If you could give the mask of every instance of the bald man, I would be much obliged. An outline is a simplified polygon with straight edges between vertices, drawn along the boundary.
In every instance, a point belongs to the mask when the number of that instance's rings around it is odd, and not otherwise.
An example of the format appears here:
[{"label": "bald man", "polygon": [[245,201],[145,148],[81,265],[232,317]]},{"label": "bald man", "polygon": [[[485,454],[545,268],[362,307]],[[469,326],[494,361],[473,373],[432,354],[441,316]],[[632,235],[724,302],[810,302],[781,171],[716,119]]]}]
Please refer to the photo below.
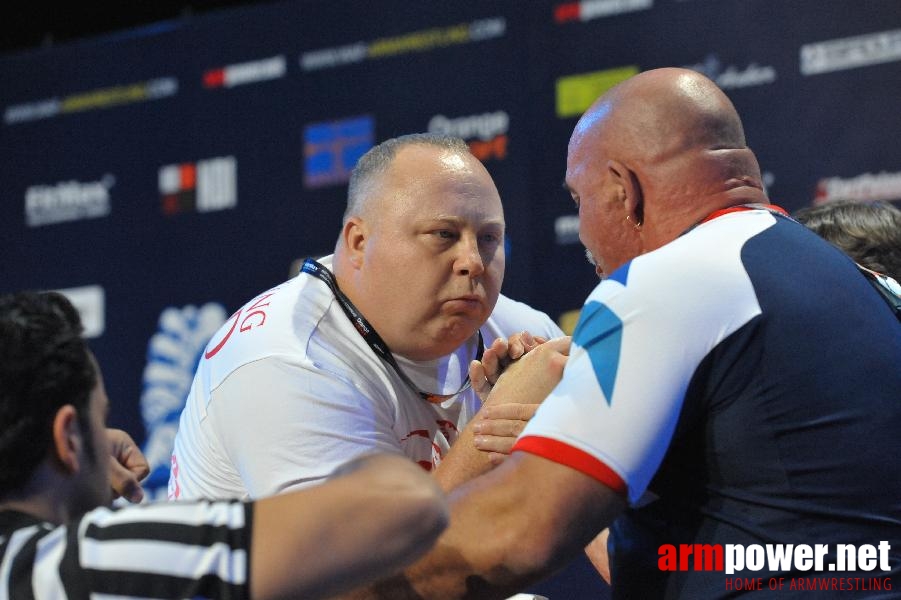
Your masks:
[{"label": "bald man", "polygon": [[[552,341],[531,351],[500,377],[488,401],[530,401],[549,393],[502,465],[452,492],[451,526],[428,555],[402,575],[358,596],[449,598],[501,598],[550,573],[576,555],[600,531],[613,523],[611,549],[612,590],[615,598],[721,598],[752,585],[779,586],[779,597],[808,594],[807,589],[898,589],[901,552],[901,333],[889,308],[845,256],[767,201],[755,156],[746,145],[741,122],[729,99],[708,79],[688,69],[660,69],[638,74],[602,96],[578,122],[569,145],[566,182],[580,213],[580,236],[604,279],[586,300],[570,347]],[[768,561],[768,554],[808,545],[781,565]],[[856,565],[846,559],[857,550],[869,559]]]},{"label": "bald man", "polygon": [[[505,266],[505,222],[500,196],[487,170],[460,139],[427,134],[416,134],[384,141],[364,155],[354,169],[348,191],[348,203],[334,255],[307,262],[298,276],[252,299],[231,317],[207,345],[182,414],[173,454],[169,490],[170,499],[217,498],[257,498],[319,483],[348,459],[375,451],[402,454],[432,472],[445,490],[490,468],[508,449],[535,407],[518,404],[497,408],[475,439],[475,418],[482,404],[469,384],[468,367],[486,344],[491,347],[524,330],[544,339],[563,335],[548,316],[500,294]],[[514,343],[509,349],[516,356],[526,345]]]}]

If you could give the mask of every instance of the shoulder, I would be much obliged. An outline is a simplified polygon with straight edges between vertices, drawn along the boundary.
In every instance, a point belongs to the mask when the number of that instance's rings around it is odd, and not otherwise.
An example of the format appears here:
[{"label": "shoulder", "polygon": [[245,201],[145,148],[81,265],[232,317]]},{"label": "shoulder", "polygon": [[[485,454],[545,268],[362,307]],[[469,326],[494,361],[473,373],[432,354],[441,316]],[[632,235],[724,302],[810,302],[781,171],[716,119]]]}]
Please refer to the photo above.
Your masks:
[{"label": "shoulder", "polygon": [[211,338],[202,357],[201,364],[211,361],[235,366],[283,352],[296,353],[299,349],[303,350],[331,304],[333,298],[326,287],[308,276],[301,274],[289,280],[258,294],[234,312]]},{"label": "shoulder", "polygon": [[662,247],[632,260],[598,284],[588,297],[581,313],[575,337],[580,340],[588,331],[600,326],[621,329],[642,340],[671,340],[675,348],[697,341],[702,348],[711,343],[708,336],[718,340],[739,328],[762,312],[753,283],[743,263],[742,248],[749,236],[719,231],[697,229],[697,234],[693,232]]},{"label": "shoulder", "polygon": [[602,301],[621,296],[630,303],[639,303],[646,308],[657,308],[670,312],[677,307],[687,310],[697,307],[709,308],[718,305],[731,305],[742,298],[749,298],[753,293],[743,256],[747,242],[774,224],[776,219],[771,215],[764,213],[760,215],[728,215],[704,224],[663,246],[637,257],[613,273],[596,287],[591,296]]},{"label": "shoulder", "polygon": [[522,302],[517,301],[501,294],[490,317],[483,327],[483,333],[486,329],[496,337],[506,337],[526,330],[533,334],[551,338],[563,335],[562,331],[550,316]]}]

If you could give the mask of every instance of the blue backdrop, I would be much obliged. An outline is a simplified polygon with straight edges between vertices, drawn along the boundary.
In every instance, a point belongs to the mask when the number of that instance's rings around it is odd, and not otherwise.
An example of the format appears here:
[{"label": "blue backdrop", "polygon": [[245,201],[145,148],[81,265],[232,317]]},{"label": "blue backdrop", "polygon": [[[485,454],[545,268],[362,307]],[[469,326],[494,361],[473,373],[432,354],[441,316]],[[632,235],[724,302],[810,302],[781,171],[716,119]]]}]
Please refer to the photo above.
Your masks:
[{"label": "blue backdrop", "polygon": [[[687,66],[703,72],[721,84],[743,116],[748,140],[760,159],[772,200],[788,209],[842,198],[901,199],[901,4],[896,0],[636,0],[426,2],[329,0],[267,4],[219,12],[87,41],[0,57],[0,186],[4,215],[0,223],[0,289],[65,289],[83,311],[113,404],[110,424],[129,430],[143,445],[155,467],[154,482],[165,481],[172,436],[199,352],[216,327],[247,299],[290,276],[302,256],[330,253],[339,230],[348,173],[358,156],[376,142],[399,134],[431,130],[464,136],[495,178],[505,204],[509,235],[505,293],[559,317],[579,306],[596,281],[578,242],[574,206],[562,188],[567,140],[578,116],[605,89],[636,72],[662,66]],[[606,591],[583,561],[538,590],[558,598],[605,596]]]}]

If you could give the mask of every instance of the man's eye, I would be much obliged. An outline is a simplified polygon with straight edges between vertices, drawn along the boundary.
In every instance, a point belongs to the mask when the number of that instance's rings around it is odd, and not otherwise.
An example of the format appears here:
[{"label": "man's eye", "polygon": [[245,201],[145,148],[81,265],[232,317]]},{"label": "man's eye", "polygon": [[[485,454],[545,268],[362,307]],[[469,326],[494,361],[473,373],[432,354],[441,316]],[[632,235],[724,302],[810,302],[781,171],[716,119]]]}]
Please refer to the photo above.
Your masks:
[{"label": "man's eye", "polygon": [[446,239],[453,239],[456,237],[456,233],[452,231],[448,230],[438,230],[434,232],[439,238]]}]

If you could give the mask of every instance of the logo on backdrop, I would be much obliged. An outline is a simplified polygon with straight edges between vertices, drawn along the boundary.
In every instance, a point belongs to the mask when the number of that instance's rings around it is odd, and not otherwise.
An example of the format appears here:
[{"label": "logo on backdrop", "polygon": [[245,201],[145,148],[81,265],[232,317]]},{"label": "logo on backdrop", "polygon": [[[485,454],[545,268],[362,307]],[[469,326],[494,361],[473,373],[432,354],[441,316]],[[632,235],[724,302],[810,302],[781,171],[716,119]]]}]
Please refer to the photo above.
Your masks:
[{"label": "logo on backdrop", "polygon": [[619,14],[649,9],[653,7],[653,0],[583,0],[576,2],[569,2],[556,5],[553,12],[555,22],[561,24],[576,21],[587,21]]},{"label": "logo on backdrop", "polygon": [[105,330],[105,289],[99,285],[90,285],[77,287],[54,290],[66,296],[79,313],[84,330],[83,336],[89,339],[101,336]]},{"label": "logo on backdrop", "polygon": [[168,307],[160,314],[157,331],[148,342],[147,359],[143,374],[143,389],[140,400],[141,409],[146,435],[143,451],[150,465],[151,473],[144,485],[150,498],[165,498],[169,476],[170,459],[181,413],[200,357],[207,342],[226,320],[226,312],[223,306],[217,303],[208,303],[199,308],[189,305],[182,308]]},{"label": "logo on backdrop", "polygon": [[159,170],[158,184],[161,197],[162,211],[166,216],[186,212],[208,212],[235,208],[237,204],[237,162],[234,156],[227,156],[201,160],[194,163],[189,162],[162,166]]},{"label": "logo on backdrop", "polygon": [[554,223],[555,237],[555,241],[557,245],[566,245],[580,243],[579,236],[579,215],[563,215],[556,218]]},{"label": "logo on backdrop", "polygon": [[866,173],[850,178],[833,177],[820,179],[817,184],[813,204],[818,205],[838,200],[869,201],[894,201],[901,200],[901,172],[883,172],[876,174]]},{"label": "logo on backdrop", "polygon": [[178,90],[178,79],[170,77],[165,77],[146,81],[97,89],[60,98],[48,98],[10,106],[4,110],[4,122],[8,125],[54,117],[62,114],[87,111],[159,99],[174,96]]},{"label": "logo on backdrop", "polygon": [[341,46],[312,50],[303,52],[300,57],[300,66],[304,72],[339,67],[344,65],[362,62],[368,59],[377,59],[417,52],[424,52],[439,48],[482,41],[503,36],[506,31],[506,20],[502,17],[493,17],[446,27],[439,27],[416,31],[391,37],[380,38],[370,42],[362,41]]},{"label": "logo on backdrop", "polygon": [[439,114],[432,117],[428,124],[428,132],[455,136],[463,139],[469,144],[471,152],[483,162],[492,159],[504,160],[507,154],[509,122],[509,116],[503,109],[498,111],[459,117],[449,117]]},{"label": "logo on backdrop", "polygon": [[778,77],[774,67],[767,65],[759,65],[753,62],[743,69],[737,67],[733,65],[724,66],[716,54],[708,54],[702,62],[692,65],[685,65],[685,67],[699,72],[711,79],[722,89],[733,89],[774,83]]},{"label": "logo on backdrop", "polygon": [[579,116],[602,94],[617,84],[634,75],[638,74],[639,68],[633,65],[605,70],[564,76],[556,80],[556,113],[559,118],[565,118]]},{"label": "logo on backdrop", "polygon": [[108,216],[111,210],[110,190],[115,184],[115,176],[106,173],[100,180],[91,182],[82,182],[71,180],[49,185],[34,185],[26,189],[24,209],[26,226],[32,227]]},{"label": "logo on backdrop", "polygon": [[264,59],[228,65],[206,71],[203,76],[203,86],[209,88],[230,88],[235,86],[277,79],[285,76],[287,62],[284,54]]},{"label": "logo on backdrop", "polygon": [[862,67],[901,60],[901,29],[886,31],[807,44],[800,47],[800,72],[806,76]]},{"label": "logo on backdrop", "polygon": [[362,115],[334,121],[314,123],[305,126],[303,134],[304,150],[304,187],[309,189],[344,183],[348,181],[350,174],[360,157],[374,145],[374,118],[368,115]]}]

